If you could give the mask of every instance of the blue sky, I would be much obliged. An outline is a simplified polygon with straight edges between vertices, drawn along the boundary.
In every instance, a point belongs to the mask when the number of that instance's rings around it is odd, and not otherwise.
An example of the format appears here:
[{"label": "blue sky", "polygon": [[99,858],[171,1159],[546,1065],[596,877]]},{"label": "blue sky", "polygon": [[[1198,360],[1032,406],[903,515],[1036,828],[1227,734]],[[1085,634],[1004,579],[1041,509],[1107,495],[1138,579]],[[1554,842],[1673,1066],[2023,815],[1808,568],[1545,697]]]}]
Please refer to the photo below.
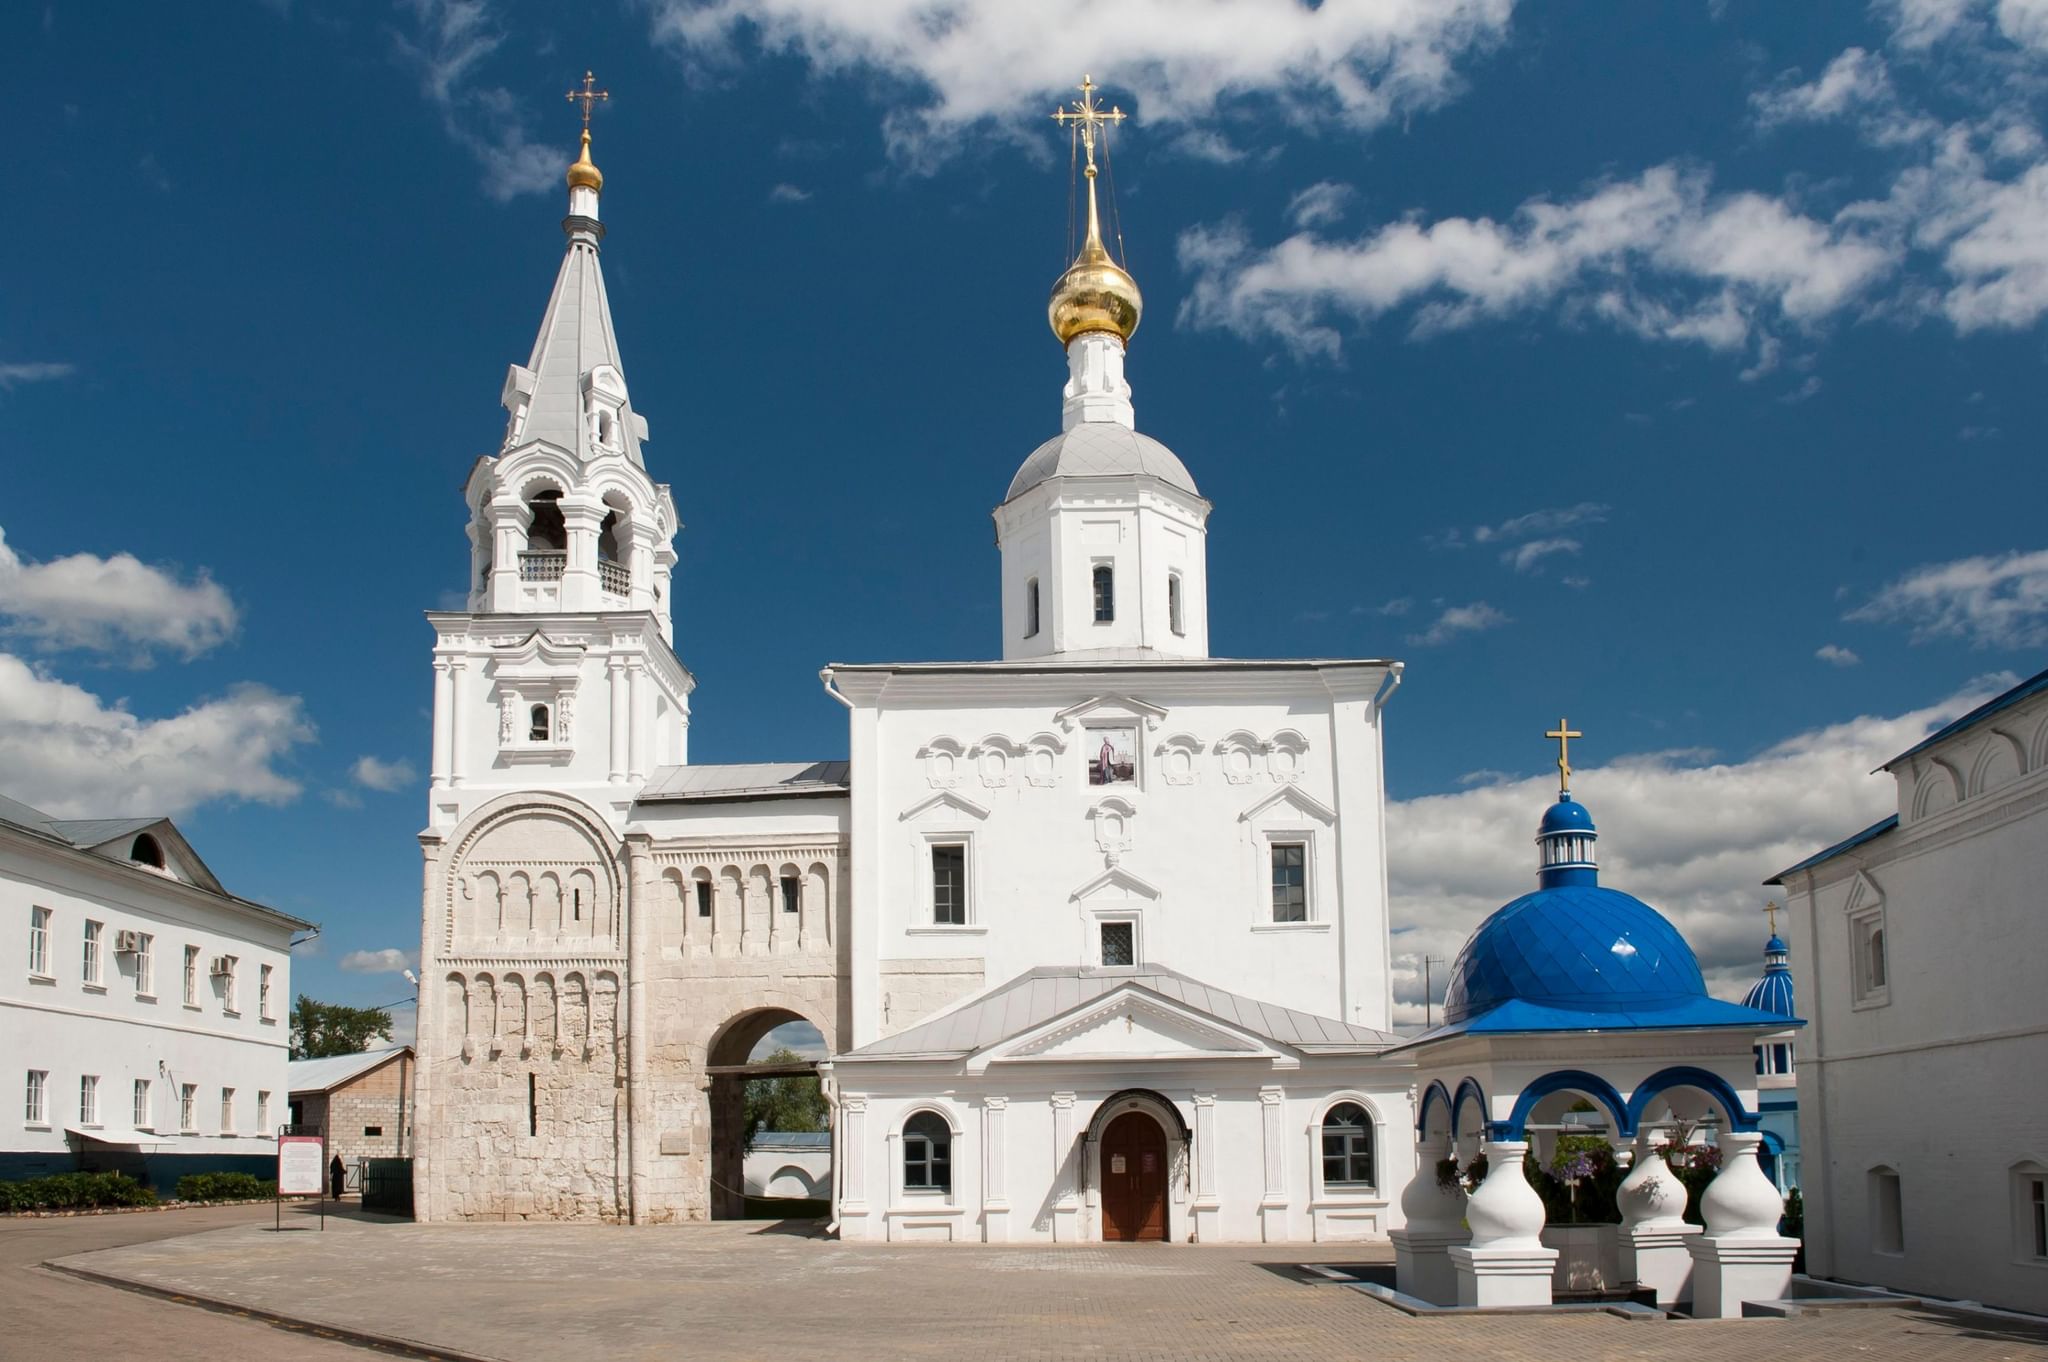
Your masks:
[{"label": "blue sky", "polygon": [[2048,6],[2037,0],[1518,8],[1504,0],[1214,4],[856,0],[645,0],[613,6],[287,1],[122,11],[15,7],[0,19],[0,76],[16,94],[17,210],[5,216],[0,319],[0,790],[67,813],[172,812],[231,888],[325,924],[295,983],[356,1003],[402,997],[397,955],[415,948],[431,636],[419,615],[462,584],[462,476],[499,437],[504,366],[527,355],[553,273],[575,117],[561,95],[590,65],[615,97],[596,114],[609,288],[650,465],[680,505],[677,644],[698,678],[691,755],[704,762],[844,755],[844,717],[815,680],[823,662],[995,654],[997,561],[987,516],[1022,456],[1056,429],[1063,364],[1042,307],[1067,250],[1067,144],[1044,116],[1085,69],[1135,118],[1115,140],[1119,220],[1148,308],[1130,357],[1140,427],[1176,448],[1211,501],[1212,642],[1217,654],[1399,656],[1410,665],[1388,722],[1400,998],[1413,1011],[1420,957],[1450,954],[1480,912],[1523,888],[1558,713],[1583,729],[1580,792],[1603,817],[1609,873],[1679,918],[1723,989],[1756,969],[1758,879],[1885,810],[1871,766],[2048,652],[2041,429],[2048,414]]}]

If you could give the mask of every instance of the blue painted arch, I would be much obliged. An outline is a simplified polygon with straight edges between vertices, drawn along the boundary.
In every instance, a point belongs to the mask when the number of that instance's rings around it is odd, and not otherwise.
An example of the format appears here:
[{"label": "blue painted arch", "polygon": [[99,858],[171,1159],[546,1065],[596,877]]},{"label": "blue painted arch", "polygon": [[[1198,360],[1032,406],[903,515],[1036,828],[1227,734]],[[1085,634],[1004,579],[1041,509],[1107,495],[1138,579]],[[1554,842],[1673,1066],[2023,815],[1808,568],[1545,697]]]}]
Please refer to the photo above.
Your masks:
[{"label": "blue painted arch", "polygon": [[1451,1127],[1454,1138],[1459,1134],[1461,1112],[1468,1100],[1476,1105],[1479,1113],[1480,1133],[1484,1133],[1489,1124],[1487,1104],[1483,1090],[1477,1080],[1468,1076],[1460,1081],[1453,1096],[1451,1106]]},{"label": "blue painted arch", "polygon": [[1759,1114],[1746,1110],[1733,1088],[1717,1074],[1692,1066],[1675,1066],[1656,1072],[1637,1086],[1628,1101],[1628,1116],[1631,1133],[1639,1126],[1651,1102],[1668,1090],[1679,1087],[1693,1087],[1708,1093],[1727,1113],[1735,1131],[1752,1132],[1758,1128]]},{"label": "blue painted arch", "polygon": [[1429,1114],[1433,1103],[1441,1103],[1445,1110],[1447,1121],[1452,1119],[1452,1098],[1450,1092],[1441,1079],[1431,1081],[1424,1091],[1418,1108],[1416,1126],[1418,1135],[1427,1134]]},{"label": "blue painted arch", "polygon": [[1499,1124],[1501,1138],[1518,1141],[1526,1139],[1526,1122],[1537,1104],[1544,1098],[1561,1091],[1576,1091],[1604,1106],[1615,1125],[1617,1138],[1632,1139],[1635,1133],[1635,1116],[1631,1106],[1606,1079],[1586,1071],[1560,1070],[1543,1075],[1526,1086],[1518,1097],[1507,1121]]}]

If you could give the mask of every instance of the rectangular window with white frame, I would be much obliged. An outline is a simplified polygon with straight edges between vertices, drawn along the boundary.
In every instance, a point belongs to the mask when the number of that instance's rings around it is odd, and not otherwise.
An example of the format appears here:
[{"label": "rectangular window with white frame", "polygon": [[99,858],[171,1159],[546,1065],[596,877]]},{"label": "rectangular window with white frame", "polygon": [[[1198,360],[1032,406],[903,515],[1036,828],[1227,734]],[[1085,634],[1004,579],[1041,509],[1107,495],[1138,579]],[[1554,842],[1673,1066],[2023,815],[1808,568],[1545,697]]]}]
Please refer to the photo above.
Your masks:
[{"label": "rectangular window with white frame", "polygon": [[103,984],[102,963],[102,950],[104,931],[104,924],[98,921],[86,920],[83,929],[81,967],[81,976],[83,984],[97,986]]},{"label": "rectangular window with white frame", "polygon": [[231,1087],[223,1087],[220,1094],[219,1133],[222,1137],[232,1135],[235,1130],[235,1089]]},{"label": "rectangular window with white frame", "polygon": [[1304,923],[1309,920],[1308,882],[1308,847],[1305,841],[1276,841],[1269,846],[1270,871],[1271,919],[1275,924]]},{"label": "rectangular window with white frame", "polygon": [[32,905],[31,912],[28,958],[28,973],[39,978],[50,978],[49,943],[52,915],[50,908]]},{"label": "rectangular window with white frame", "polygon": [[187,1083],[180,1085],[180,1130],[185,1133],[197,1133],[196,1116],[197,1084]]},{"label": "rectangular window with white frame", "polygon": [[2038,1267],[2048,1266],[2048,1167],[2033,1161],[2025,1161],[2012,1168],[2014,1259],[2017,1263]]},{"label": "rectangular window with white frame", "polygon": [[1136,921],[1128,919],[1102,921],[1098,924],[1099,960],[1103,968],[1132,968],[1138,964],[1138,934]]},{"label": "rectangular window with white frame", "polygon": [[47,1093],[48,1081],[48,1071],[29,1069],[26,1074],[24,1119],[26,1124],[39,1126],[48,1125]]},{"label": "rectangular window with white frame", "polygon": [[151,1107],[151,1082],[147,1079],[135,1079],[133,1085],[131,1123],[136,1129],[146,1131],[153,1130],[154,1122]]},{"label": "rectangular window with white frame", "polygon": [[1881,904],[1857,913],[1849,921],[1851,964],[1852,1002],[1855,1007],[1875,1007],[1888,1002],[1890,972],[1885,920]]},{"label": "rectangular window with white frame", "polygon": [[137,931],[134,935],[134,948],[136,992],[139,997],[154,997],[153,935]]},{"label": "rectangular window with white frame", "polygon": [[183,992],[183,1000],[185,1007],[199,1007],[199,979],[201,948],[195,945],[187,945],[184,949]]},{"label": "rectangular window with white frame", "polygon": [[237,958],[229,954],[214,958],[211,968],[212,976],[221,979],[223,1012],[228,1015],[240,1015],[236,984]]},{"label": "rectangular window with white frame", "polygon": [[99,1079],[97,1075],[82,1075],[80,1080],[79,1097],[79,1122],[82,1126],[97,1127],[100,1123],[98,1092]]},{"label": "rectangular window with white frame", "polygon": [[257,1095],[256,1112],[257,1133],[261,1135],[271,1135],[270,1108],[271,1094],[269,1090],[259,1090]]},{"label": "rectangular window with white frame", "polygon": [[930,848],[932,923],[941,926],[965,926],[968,921],[968,871],[967,848],[963,842],[934,843]]},{"label": "rectangular window with white frame", "polygon": [[273,1007],[273,966],[264,963],[259,969],[259,1018],[266,1021],[274,1020]]},{"label": "rectangular window with white frame", "polygon": [[1184,636],[1185,631],[1182,577],[1177,571],[1168,575],[1168,594],[1167,598],[1169,627],[1175,636]]}]

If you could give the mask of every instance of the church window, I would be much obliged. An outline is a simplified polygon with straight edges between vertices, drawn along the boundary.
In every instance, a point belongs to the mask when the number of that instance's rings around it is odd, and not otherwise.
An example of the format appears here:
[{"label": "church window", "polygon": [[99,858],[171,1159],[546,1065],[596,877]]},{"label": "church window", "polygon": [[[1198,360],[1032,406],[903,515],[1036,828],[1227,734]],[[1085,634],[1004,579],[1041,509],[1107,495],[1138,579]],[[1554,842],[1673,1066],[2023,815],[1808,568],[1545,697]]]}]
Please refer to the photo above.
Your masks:
[{"label": "church window", "polygon": [[1898,1256],[1904,1252],[1902,1192],[1901,1178],[1895,1170],[1885,1167],[1871,1169],[1870,1178],[1871,1247],[1874,1252]]},{"label": "church window", "polygon": [[1274,843],[1271,847],[1271,878],[1272,920],[1277,923],[1298,923],[1308,921],[1306,889],[1306,844],[1298,843]]},{"label": "church window", "polygon": [[48,1123],[47,1108],[48,1071],[30,1069],[26,1071],[25,1108],[24,1117],[26,1123],[32,1125],[43,1125]]},{"label": "church window", "polygon": [[966,925],[967,919],[966,847],[962,843],[933,845],[931,849],[933,921],[936,925]]},{"label": "church window", "polygon": [[1025,623],[1024,638],[1036,637],[1040,629],[1040,591],[1038,579],[1034,577],[1027,581],[1025,591]]},{"label": "church window", "polygon": [[951,1131],[944,1119],[934,1112],[915,1113],[905,1124],[903,1137],[904,1185],[907,1191],[949,1192],[951,1187],[950,1151]]},{"label": "church window", "polygon": [[538,743],[549,741],[552,735],[552,728],[549,707],[544,704],[536,704],[531,707],[529,715],[529,740]]},{"label": "church window", "polygon": [[529,1136],[538,1136],[537,1081],[536,1075],[530,1071],[528,1086],[528,1102]]},{"label": "church window", "polygon": [[581,908],[581,888],[573,888],[572,893],[572,921],[582,921]]},{"label": "church window", "polygon": [[1881,927],[1870,933],[1867,944],[1868,958],[1868,975],[1872,989],[1886,987],[1886,976],[1887,968],[1884,931]]},{"label": "church window", "polygon": [[786,875],[779,878],[779,884],[782,912],[794,914],[799,912],[800,904],[800,882],[798,876]]},{"label": "church window", "polygon": [[49,943],[52,912],[48,907],[32,906],[28,950],[28,972],[34,976],[45,977],[49,976]]},{"label": "church window", "polygon": [[1100,943],[1101,963],[1105,968],[1131,967],[1136,964],[1136,923],[1129,921],[1100,923]]},{"label": "church window", "polygon": [[1178,573],[1169,573],[1167,585],[1167,599],[1169,626],[1174,635],[1185,635],[1183,605],[1182,576]]},{"label": "church window", "polygon": [[1373,1153],[1373,1127],[1371,1119],[1359,1104],[1346,1102],[1333,1107],[1324,1117],[1321,1128],[1321,1149],[1324,1186],[1329,1187],[1366,1187],[1374,1184]]},{"label": "church window", "polygon": [[1888,1002],[1889,966],[1885,925],[1881,903],[1850,918],[1851,977],[1853,1004],[1860,1007],[1878,1006]]},{"label": "church window", "polygon": [[2018,1261],[2037,1265],[2048,1261],[2048,1170],[2030,1160],[2013,1168],[2015,1235],[2015,1256]]},{"label": "church window", "polygon": [[1114,569],[1109,563],[1099,563],[1094,566],[1092,574],[1093,618],[1096,623],[1113,622],[1115,617],[1114,602]]},{"label": "church window", "polygon": [[537,493],[527,506],[530,514],[527,549],[531,552],[565,552],[567,546],[565,521],[560,508],[561,491],[553,489],[546,489]]},{"label": "church window", "polygon": [[696,911],[699,918],[710,918],[713,914],[713,886],[708,877],[695,882]]}]

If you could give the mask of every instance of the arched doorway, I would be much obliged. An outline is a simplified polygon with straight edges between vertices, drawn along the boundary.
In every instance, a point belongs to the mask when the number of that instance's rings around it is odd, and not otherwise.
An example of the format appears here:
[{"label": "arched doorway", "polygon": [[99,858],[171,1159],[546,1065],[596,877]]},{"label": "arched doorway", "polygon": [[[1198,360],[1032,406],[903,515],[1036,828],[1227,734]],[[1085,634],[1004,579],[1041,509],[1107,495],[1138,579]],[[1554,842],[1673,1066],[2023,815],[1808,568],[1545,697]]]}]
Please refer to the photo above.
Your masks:
[{"label": "arched doorway", "polygon": [[790,1196],[796,1181],[782,1175],[791,1164],[810,1175],[813,1188],[830,1187],[831,1140],[825,1102],[818,1090],[817,1063],[826,1051],[822,1035],[808,1019],[786,1009],[768,1008],[745,1013],[726,1024],[706,1049],[711,1131],[709,1200],[712,1219],[776,1219],[827,1214],[829,1193]]},{"label": "arched doorway", "polygon": [[1129,1110],[1115,1117],[1104,1130],[1100,1142],[1102,1237],[1105,1242],[1159,1242],[1168,1238],[1167,1210],[1168,1194],[1167,1136],[1157,1120],[1144,1110]]}]

